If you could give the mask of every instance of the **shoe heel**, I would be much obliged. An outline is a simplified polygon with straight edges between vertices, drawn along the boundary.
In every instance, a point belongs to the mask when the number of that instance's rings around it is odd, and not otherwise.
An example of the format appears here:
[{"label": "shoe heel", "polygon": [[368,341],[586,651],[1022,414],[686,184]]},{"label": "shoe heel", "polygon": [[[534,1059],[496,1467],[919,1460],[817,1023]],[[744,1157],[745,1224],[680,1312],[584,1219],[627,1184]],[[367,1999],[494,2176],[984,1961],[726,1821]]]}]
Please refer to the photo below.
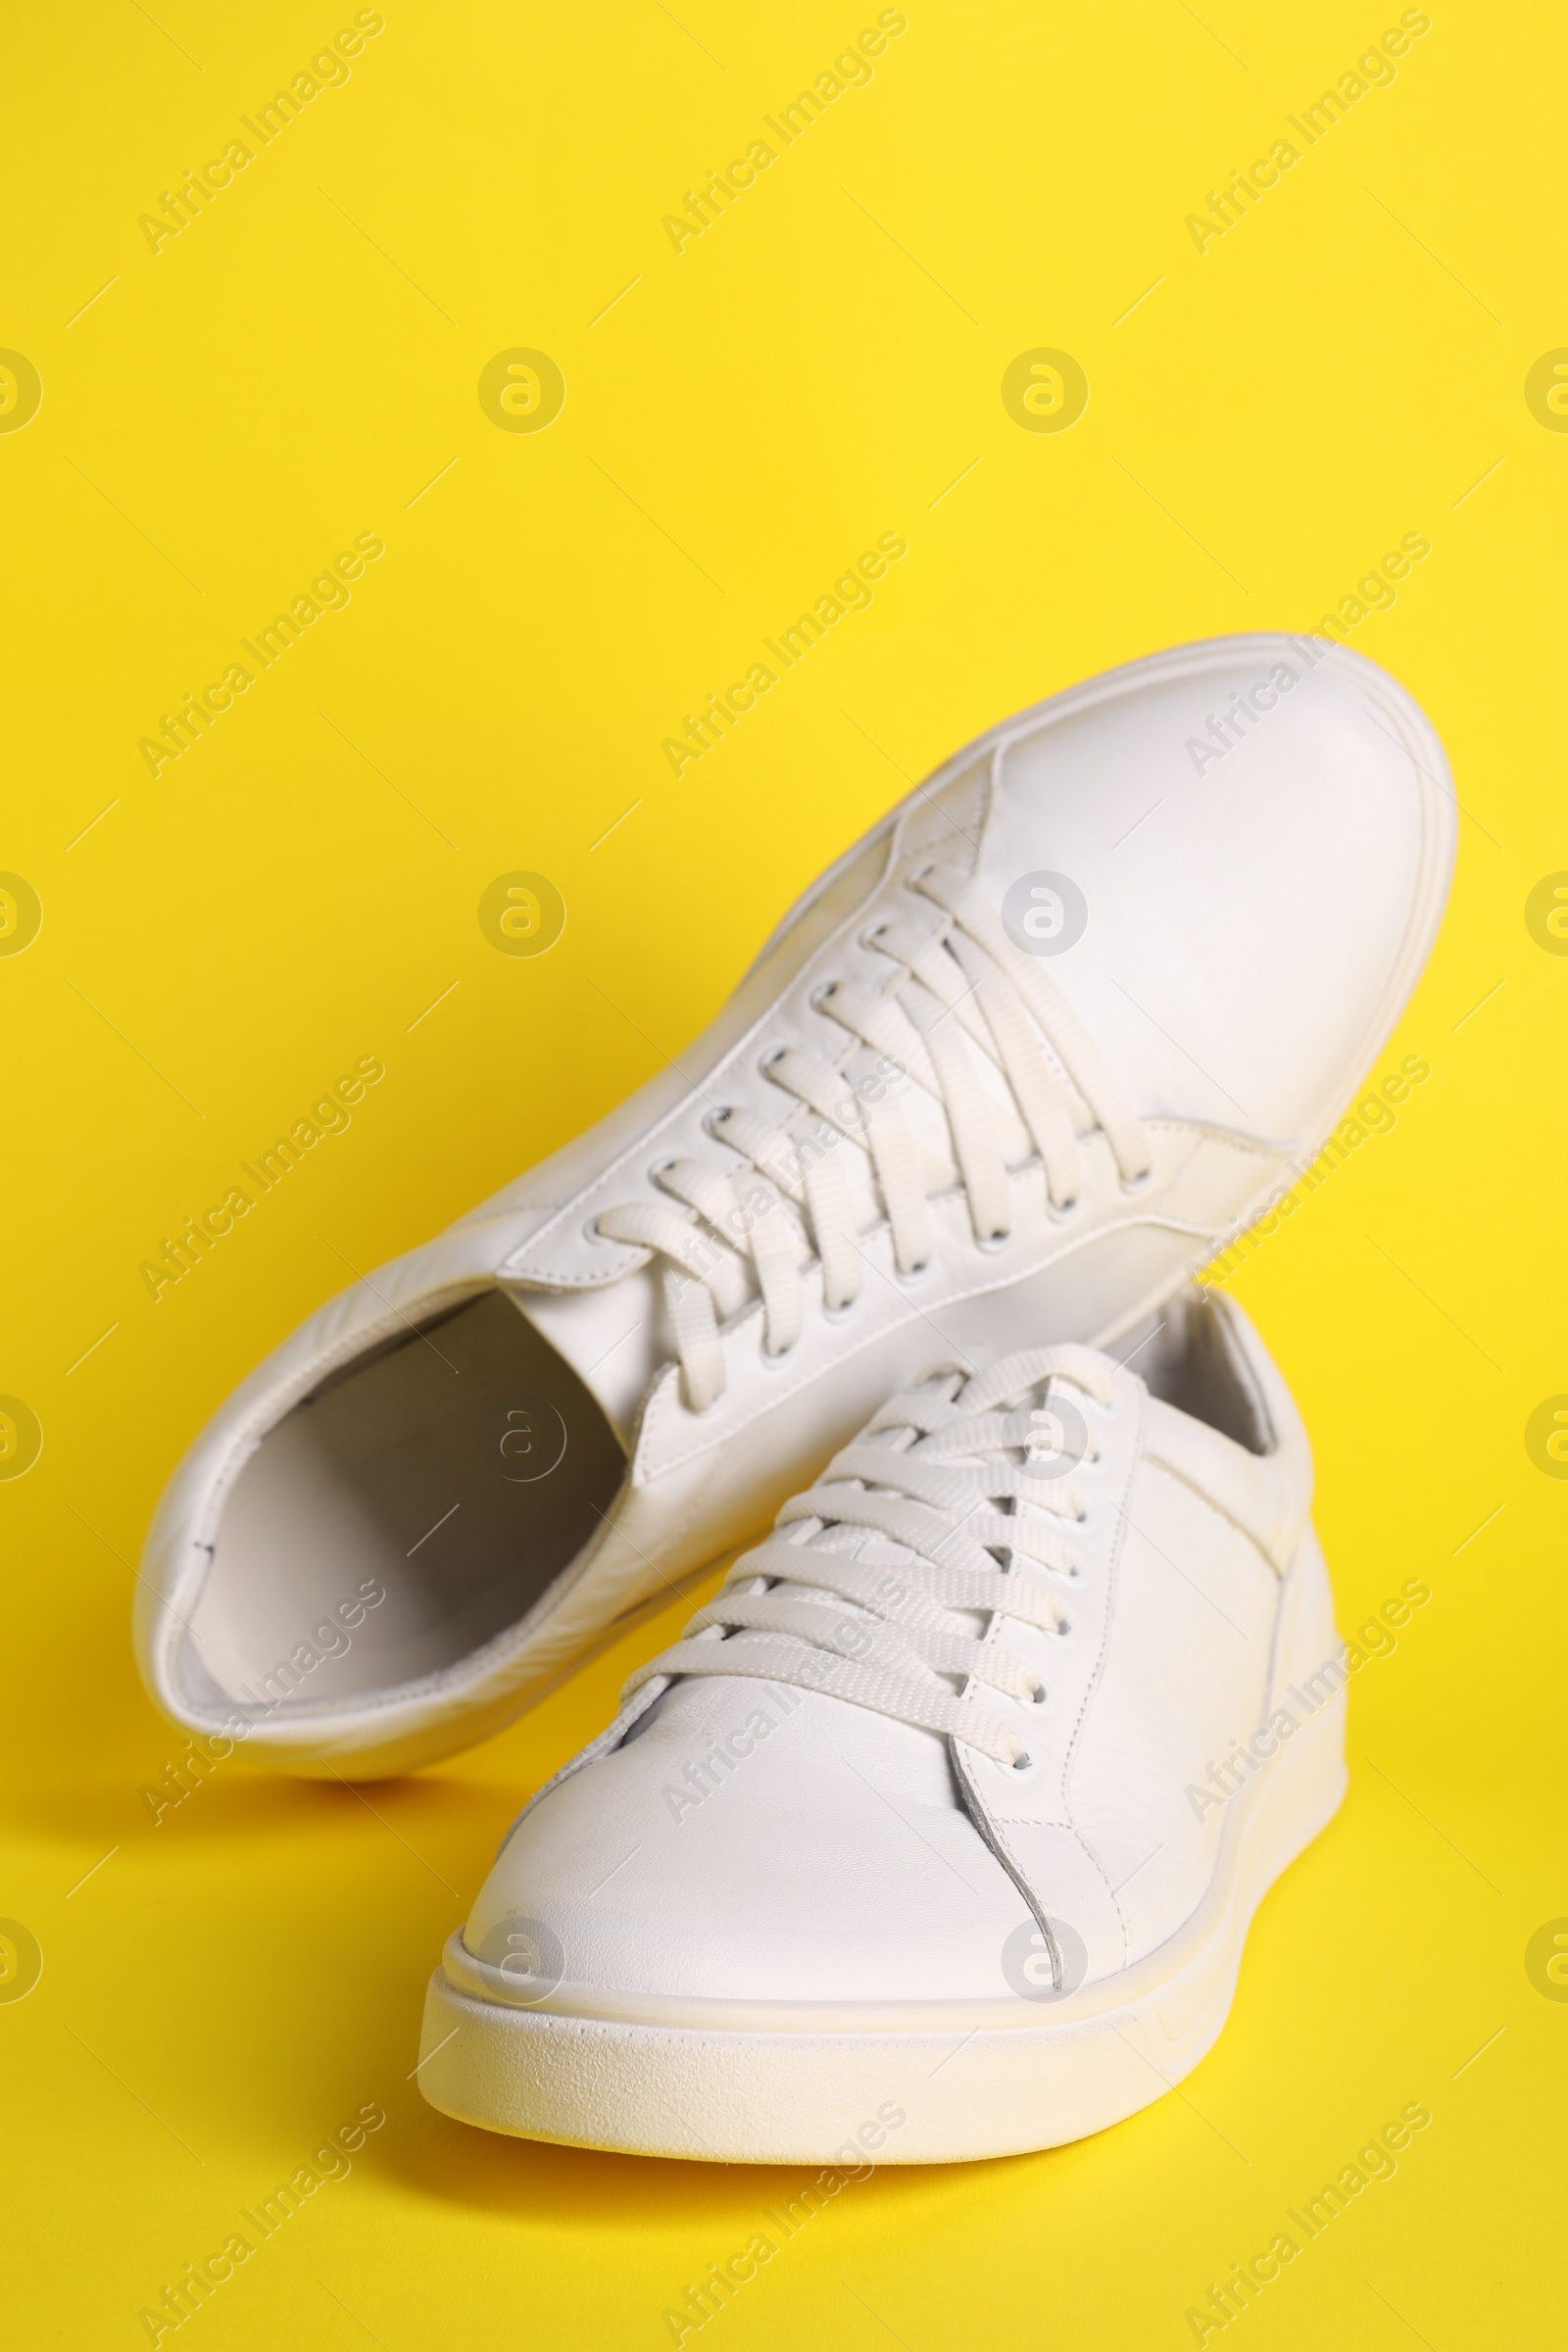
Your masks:
[{"label": "shoe heel", "polygon": [[1347,1674],[1343,1641],[1335,1624],[1332,1587],[1317,1532],[1308,1523],[1285,1575],[1269,1691],[1268,1720],[1280,1741],[1275,1759],[1250,1810],[1244,1831],[1240,1880],[1255,1888],[1252,1905],[1332,1818],[1348,1787],[1345,1750]]}]

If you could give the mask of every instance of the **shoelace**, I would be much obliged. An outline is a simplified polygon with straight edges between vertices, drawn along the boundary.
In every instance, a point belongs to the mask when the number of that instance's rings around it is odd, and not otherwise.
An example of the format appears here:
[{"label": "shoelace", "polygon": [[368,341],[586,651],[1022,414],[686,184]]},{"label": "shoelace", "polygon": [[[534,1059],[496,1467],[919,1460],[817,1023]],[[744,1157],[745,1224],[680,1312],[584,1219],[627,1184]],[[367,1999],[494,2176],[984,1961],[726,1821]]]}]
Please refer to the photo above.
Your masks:
[{"label": "shoelace", "polygon": [[[766,1352],[776,1358],[796,1345],[805,1317],[804,1269],[820,1263],[825,1311],[841,1313],[858,1298],[863,1281],[862,1227],[838,1144],[858,1145],[871,1167],[901,1275],[923,1271],[934,1245],[930,1199],[961,1186],[977,1244],[994,1248],[1008,1239],[1009,1176],[1038,1153],[1053,1209],[1070,1210],[1081,1187],[1080,1120],[1104,1131],[1123,1185],[1136,1186],[1152,1166],[1148,1138],[1071,1007],[1037,959],[1017,950],[992,906],[963,874],[933,864],[906,880],[943,917],[935,929],[892,916],[861,936],[900,967],[883,991],[836,981],[818,990],[812,1003],[848,1033],[836,1063],[798,1048],[780,1048],[763,1061],[766,1075],[797,1102],[781,1126],[744,1108],[711,1114],[708,1131],[739,1155],[741,1171],[726,1175],[692,1157],[675,1158],[653,1173],[668,1200],[635,1200],[601,1211],[595,1223],[602,1236],[663,1256],[667,1304],[690,1407],[701,1412],[725,1392],[722,1327],[761,1296]],[[888,1072],[910,1079],[942,1106],[953,1147],[951,1163],[918,1143],[887,1082]],[[1003,1077],[1018,1113],[1011,1139],[1004,1131],[1005,1113],[982,1081],[976,1052]]]},{"label": "shoelace", "polygon": [[1112,1398],[1109,1369],[1093,1351],[1070,1345],[1009,1355],[961,1383],[957,1374],[893,1398],[829,1465],[818,1484],[784,1506],[767,1542],[737,1560],[718,1595],[694,1615],[679,1641],[630,1677],[622,1703],[653,1677],[741,1675],[822,1692],[963,1742],[998,1762],[1022,1770],[1030,1761],[1026,1740],[970,1690],[976,1686],[1036,1706],[1046,1704],[1046,1686],[1030,1664],[999,1642],[960,1629],[955,1618],[1010,1619],[1060,1638],[1069,1627],[1058,1593],[1079,1575],[1065,1531],[1087,1516],[1081,1494],[1066,1474],[1073,1462],[1098,1458],[1081,1415],[1053,1411],[1051,1382],[1069,1383],[1106,1406]]}]

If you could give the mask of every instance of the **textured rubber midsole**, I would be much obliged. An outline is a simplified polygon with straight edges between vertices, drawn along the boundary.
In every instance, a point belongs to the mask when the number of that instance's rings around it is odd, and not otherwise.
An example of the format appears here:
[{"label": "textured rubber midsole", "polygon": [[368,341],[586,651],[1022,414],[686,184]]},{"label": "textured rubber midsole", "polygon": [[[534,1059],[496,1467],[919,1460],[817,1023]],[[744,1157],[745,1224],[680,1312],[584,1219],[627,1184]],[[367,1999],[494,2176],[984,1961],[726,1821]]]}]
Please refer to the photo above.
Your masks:
[{"label": "textured rubber midsole", "polygon": [[736,2162],[915,2163],[975,2159],[1055,2145],[1101,2130],[1155,2100],[1206,2054],[1228,2014],[1249,1923],[1269,1886],[1332,1817],[1345,1791],[1344,1692],[1337,1693],[1280,1752],[1243,1799],[1199,1921],[1129,1974],[1127,1999],[1106,2003],[1102,1986],[1091,2014],[1080,1998],[1037,2022],[1020,2002],[1005,2027],[976,2030],[963,2018],[906,2032],[711,2030],[513,2007],[473,1997],[437,1969],[428,1990],[417,2079],[430,2103],[461,2120],[522,2136],[648,2154]]}]

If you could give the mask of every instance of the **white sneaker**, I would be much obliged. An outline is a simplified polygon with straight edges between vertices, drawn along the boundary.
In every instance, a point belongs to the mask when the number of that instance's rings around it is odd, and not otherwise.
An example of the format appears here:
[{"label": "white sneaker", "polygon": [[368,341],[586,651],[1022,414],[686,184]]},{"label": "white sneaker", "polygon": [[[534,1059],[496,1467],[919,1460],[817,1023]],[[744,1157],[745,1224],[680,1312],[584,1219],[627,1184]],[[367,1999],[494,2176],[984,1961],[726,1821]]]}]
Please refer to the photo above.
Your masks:
[{"label": "white sneaker", "polygon": [[940,770],[826,874],[782,925],[727,1008],[673,1067],[585,1136],[441,1236],[330,1300],[240,1386],[191,1449],[155,1517],[138,1591],[138,1653],[149,1690],[181,1724],[296,1771],[394,1772],[498,1730],[580,1654],[757,1530],[935,1346],[1104,1343],[1130,1327],[1306,1164],[1386,1037],[1428,956],[1449,883],[1455,812],[1443,753],[1421,712],[1383,671],[1349,652],[1275,635],[1198,644],[1135,662],[1001,724]]},{"label": "white sneaker", "polygon": [[1271,1882],[1329,1820],[1344,1793],[1345,1655],[1309,1513],[1310,1450],[1283,1382],[1239,1310],[1193,1296],[1172,1303],[1131,1369],[1071,1344],[1011,1354],[971,1375],[937,1376],[884,1406],[669,1648],[631,1678],[621,1714],[526,1807],[428,1990],[418,2079],[428,2100],[462,2120],[531,2137],[666,2156],[838,2165],[990,2158],[1087,2135],[1150,2103],[1196,2065],[1222,2030],[1251,1914]]}]

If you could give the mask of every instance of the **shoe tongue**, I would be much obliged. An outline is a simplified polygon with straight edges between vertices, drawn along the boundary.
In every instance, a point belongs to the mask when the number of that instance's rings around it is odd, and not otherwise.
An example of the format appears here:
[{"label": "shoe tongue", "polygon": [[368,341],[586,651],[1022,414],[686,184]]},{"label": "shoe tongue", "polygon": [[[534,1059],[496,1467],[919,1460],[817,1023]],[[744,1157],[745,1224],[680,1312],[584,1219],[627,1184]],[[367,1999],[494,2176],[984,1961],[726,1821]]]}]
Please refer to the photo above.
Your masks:
[{"label": "shoe tongue", "polygon": [[502,1286],[517,1312],[567,1363],[595,1398],[629,1454],[637,1415],[652,1379],[666,1357],[660,1342],[661,1303],[651,1269],[635,1269],[599,1291],[559,1292]]}]

